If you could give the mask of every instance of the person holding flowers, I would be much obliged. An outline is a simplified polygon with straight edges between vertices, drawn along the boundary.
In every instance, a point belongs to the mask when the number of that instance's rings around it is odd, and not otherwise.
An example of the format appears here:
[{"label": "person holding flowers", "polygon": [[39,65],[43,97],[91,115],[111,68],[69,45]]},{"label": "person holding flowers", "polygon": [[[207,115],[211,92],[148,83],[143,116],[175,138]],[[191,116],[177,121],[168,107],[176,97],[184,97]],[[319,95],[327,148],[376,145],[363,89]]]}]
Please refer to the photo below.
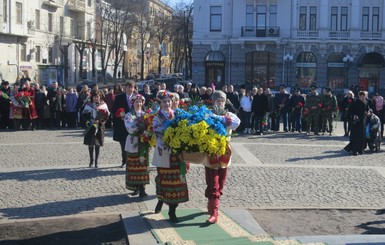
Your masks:
[{"label": "person holding flowers", "polygon": [[[218,214],[219,202],[220,197],[223,193],[223,188],[224,188],[227,176],[227,169],[230,165],[231,161],[231,150],[228,142],[225,153],[221,155],[215,155],[210,157],[209,162],[205,163],[205,170],[206,184],[205,197],[208,198],[208,207],[209,217],[207,223],[213,224],[217,222],[219,213]],[[240,119],[232,112],[226,109],[226,102],[227,98],[225,93],[221,91],[215,91],[212,95],[212,100],[214,104],[212,112],[218,116],[226,127],[227,131],[235,130],[240,124]]]},{"label": "person holding flowers", "polygon": [[35,129],[36,125],[33,124],[35,124],[35,120],[33,120],[37,118],[37,112],[35,106],[35,99],[34,101],[35,93],[35,89],[31,86],[29,81],[27,79],[21,86],[19,90],[19,92],[17,96],[20,104],[22,108],[22,125],[23,129]]},{"label": "person holding flowers", "polygon": [[331,88],[325,88],[325,93],[323,97],[322,98],[322,135],[324,135],[327,127],[328,125],[329,134],[332,135],[333,131],[333,118],[335,115],[337,111],[337,105],[338,105],[336,97],[332,94],[332,92]]},{"label": "person holding flowers", "polygon": [[114,102],[112,111],[113,115],[113,140],[119,142],[121,149],[122,162],[121,167],[125,166],[127,158],[125,148],[126,140],[128,133],[124,124],[124,120],[125,114],[131,112],[132,109],[131,98],[136,92],[136,84],[132,81],[128,81],[125,85],[125,93],[116,94]]},{"label": "person holding flowers", "polygon": [[301,91],[298,87],[297,89],[296,87],[294,95],[291,97],[290,102],[292,110],[292,126],[291,130],[292,132],[296,131],[298,132],[302,132],[302,113],[305,102],[305,99],[301,93]]},{"label": "person holding flowers", "polygon": [[[95,162],[95,168],[99,167],[98,166],[98,159],[100,151],[100,147],[103,146],[104,141],[105,127],[105,123],[108,119],[110,113],[107,106],[105,102],[101,100],[102,95],[99,90],[93,90],[91,93],[91,99],[84,108],[82,115],[85,119],[86,123],[86,131],[84,137],[84,144],[88,145],[89,153],[90,160],[89,167],[92,167]],[[95,159],[93,154],[95,148]]]},{"label": "person holding flowers", "polygon": [[145,132],[147,128],[145,117],[146,113],[142,109],[146,100],[141,94],[136,94],[131,97],[131,101],[133,105],[133,110],[125,115],[124,119],[124,123],[128,133],[126,140],[125,149],[127,153],[126,178],[126,188],[133,191],[135,196],[139,191],[139,197],[143,198],[148,196],[143,185],[149,184],[149,153],[150,141],[145,140],[147,136]]},{"label": "person holding flowers", "polygon": [[179,203],[187,202],[189,198],[188,195],[188,188],[184,176],[186,169],[186,165],[177,155],[170,152],[170,148],[166,146],[163,140],[165,129],[164,124],[174,118],[174,112],[172,109],[172,104],[173,94],[165,90],[160,90],[157,94],[157,98],[160,102],[160,109],[155,116],[153,120],[153,127],[156,139],[156,144],[153,159],[153,165],[157,167],[157,175],[155,179],[156,183],[156,192],[158,199],[158,203],[155,209],[155,213],[160,213],[163,203],[169,204],[169,210],[168,215],[171,222],[177,223],[178,219],[176,215],[176,209]]}]

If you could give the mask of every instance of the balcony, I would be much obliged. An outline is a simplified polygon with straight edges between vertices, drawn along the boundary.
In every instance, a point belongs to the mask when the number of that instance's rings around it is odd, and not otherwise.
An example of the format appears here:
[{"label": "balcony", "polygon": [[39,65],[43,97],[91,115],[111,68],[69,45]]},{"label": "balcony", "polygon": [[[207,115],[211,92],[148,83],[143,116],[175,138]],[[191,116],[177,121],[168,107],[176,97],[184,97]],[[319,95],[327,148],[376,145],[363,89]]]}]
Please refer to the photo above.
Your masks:
[{"label": "balcony", "polygon": [[86,10],[86,5],[85,0],[68,0],[68,1],[67,5],[69,10],[71,11],[78,12],[85,12]]},{"label": "balcony", "polygon": [[242,30],[241,36],[244,37],[279,37],[280,35],[280,28],[275,26],[271,27],[267,27],[263,28],[257,27],[243,26],[241,32]]},{"label": "balcony", "polygon": [[360,37],[363,39],[370,40],[378,40],[382,39],[382,32],[378,31],[361,31]]},{"label": "balcony", "polygon": [[319,38],[319,31],[297,31],[297,38],[302,39],[315,39]]},{"label": "balcony", "polygon": [[332,39],[349,39],[350,37],[350,31],[329,31],[329,38]]},{"label": "balcony", "polygon": [[58,8],[62,8],[63,6],[63,0],[43,0],[43,4],[44,4],[51,7]]}]

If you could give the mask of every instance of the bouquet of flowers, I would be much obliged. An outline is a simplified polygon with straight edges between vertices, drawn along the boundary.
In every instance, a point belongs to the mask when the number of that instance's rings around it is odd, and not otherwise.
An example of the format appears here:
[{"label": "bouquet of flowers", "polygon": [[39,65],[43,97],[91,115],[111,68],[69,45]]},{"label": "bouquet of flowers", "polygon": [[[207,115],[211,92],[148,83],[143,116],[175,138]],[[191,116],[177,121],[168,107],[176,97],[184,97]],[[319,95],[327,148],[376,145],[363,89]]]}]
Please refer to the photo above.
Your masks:
[{"label": "bouquet of flowers", "polygon": [[188,111],[181,109],[176,109],[174,119],[167,121],[164,126],[166,128],[163,139],[167,147],[171,148],[172,153],[177,154],[181,154],[184,152],[195,152],[207,154],[208,156],[222,155],[226,152],[226,148],[228,144],[228,134],[224,122],[222,122],[222,118],[214,114],[204,106],[199,107],[197,106],[191,106]]},{"label": "bouquet of flowers", "polygon": [[[86,123],[86,129],[85,134],[89,134],[92,129],[94,131],[94,135],[96,135],[98,131],[99,127],[99,123],[97,122],[109,120],[108,119],[108,113],[106,109],[98,108],[93,109],[95,110],[90,111],[90,113],[96,113],[94,119],[87,120]],[[85,110],[86,112],[88,108],[86,106]]]},{"label": "bouquet of flowers", "polygon": [[125,116],[125,109],[123,108],[118,108],[114,115],[116,118],[124,118]]},{"label": "bouquet of flowers", "polygon": [[9,97],[5,92],[1,91],[0,92],[0,97],[4,98],[5,99],[9,99]]},{"label": "bouquet of flowers", "polygon": [[151,113],[152,111],[150,110],[149,109],[143,118],[144,128],[143,132],[140,136],[140,141],[150,147],[154,147],[156,144],[156,140],[153,128],[153,121],[155,114],[156,113]]},{"label": "bouquet of flowers", "polygon": [[14,97],[22,108],[29,108],[31,101],[31,93],[29,92],[21,92],[23,91],[16,93]]}]

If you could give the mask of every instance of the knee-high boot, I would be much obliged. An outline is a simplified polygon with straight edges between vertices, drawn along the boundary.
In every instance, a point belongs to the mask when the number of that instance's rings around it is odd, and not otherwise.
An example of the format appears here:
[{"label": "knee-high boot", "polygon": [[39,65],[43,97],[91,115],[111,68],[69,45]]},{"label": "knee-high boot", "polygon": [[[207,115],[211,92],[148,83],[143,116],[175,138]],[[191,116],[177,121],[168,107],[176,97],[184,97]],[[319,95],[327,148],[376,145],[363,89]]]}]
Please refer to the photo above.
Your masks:
[{"label": "knee-high boot", "polygon": [[209,204],[208,202],[209,208],[209,212],[210,216],[206,222],[210,224],[213,224],[217,222],[219,213],[218,211],[219,203],[219,199],[217,198],[213,199],[209,199]]},{"label": "knee-high boot", "polygon": [[89,167],[92,167],[94,158],[93,159],[94,146],[90,146],[88,147],[90,160]]},{"label": "knee-high boot", "polygon": [[162,200],[158,200],[158,202],[155,208],[155,213],[160,213],[162,209],[163,203],[163,201]]},{"label": "knee-high boot", "polygon": [[100,151],[100,146],[95,146],[95,168],[98,168],[98,159]]},{"label": "knee-high boot", "polygon": [[146,197],[149,195],[145,192],[145,188],[144,185],[139,185],[138,187],[139,193],[139,197],[142,198]]},{"label": "knee-high boot", "polygon": [[173,205],[169,205],[169,210],[168,214],[169,216],[169,220],[174,223],[178,223],[179,221],[176,215],[176,207],[179,205],[174,204]]}]

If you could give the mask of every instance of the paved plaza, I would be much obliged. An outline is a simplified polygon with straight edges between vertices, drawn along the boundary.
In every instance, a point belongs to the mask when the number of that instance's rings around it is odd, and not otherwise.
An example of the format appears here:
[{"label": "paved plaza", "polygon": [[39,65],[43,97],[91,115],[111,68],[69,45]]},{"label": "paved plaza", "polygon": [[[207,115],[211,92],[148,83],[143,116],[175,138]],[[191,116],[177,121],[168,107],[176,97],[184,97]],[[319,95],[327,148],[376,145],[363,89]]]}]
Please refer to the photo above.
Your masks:
[{"label": "paved plaza", "polygon": [[[270,209],[297,208],[302,209],[315,208],[324,209],[374,209],[385,208],[385,156],[383,148],[380,153],[367,153],[357,156],[352,156],[341,149],[348,143],[348,138],[342,136],[342,125],[338,124],[335,135],[312,136],[296,133],[273,133],[267,132],[264,136],[240,135],[232,138],[233,160],[228,179],[221,202],[221,208]],[[151,169],[152,183],[147,189],[153,202],[143,202],[137,197],[131,197],[125,187],[124,168],[120,168],[120,148],[117,142],[112,141],[112,131],[107,131],[105,145],[101,150],[99,169],[88,168],[88,149],[83,143],[82,130],[54,130],[52,131],[32,131],[0,132],[0,223],[38,218],[62,217],[70,215],[79,215],[117,213],[152,210],[155,202],[154,184],[155,168]],[[205,186],[203,166],[193,164],[187,176],[190,194],[190,201],[181,205],[180,208],[206,208],[207,201],[203,194]]]}]

